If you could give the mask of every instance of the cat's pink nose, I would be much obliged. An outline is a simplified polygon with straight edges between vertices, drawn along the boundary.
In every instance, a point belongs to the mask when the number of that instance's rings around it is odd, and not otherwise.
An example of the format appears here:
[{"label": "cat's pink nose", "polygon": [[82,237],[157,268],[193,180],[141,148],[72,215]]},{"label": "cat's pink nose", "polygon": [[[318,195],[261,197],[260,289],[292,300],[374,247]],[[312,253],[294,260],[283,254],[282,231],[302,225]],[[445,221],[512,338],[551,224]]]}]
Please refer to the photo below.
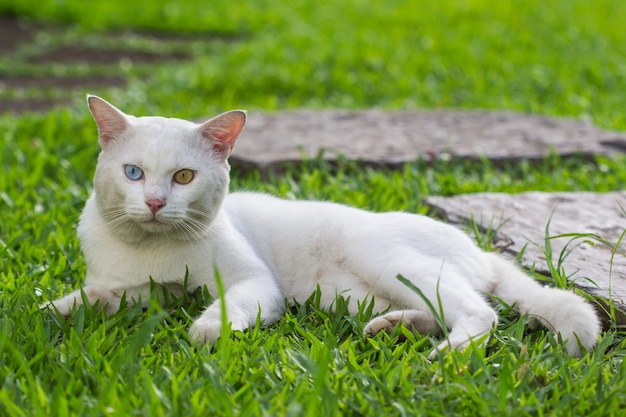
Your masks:
[{"label": "cat's pink nose", "polygon": [[166,203],[165,200],[161,199],[150,199],[146,201],[146,203],[149,207],[152,213],[154,214],[158,211],[163,207],[164,207]]}]

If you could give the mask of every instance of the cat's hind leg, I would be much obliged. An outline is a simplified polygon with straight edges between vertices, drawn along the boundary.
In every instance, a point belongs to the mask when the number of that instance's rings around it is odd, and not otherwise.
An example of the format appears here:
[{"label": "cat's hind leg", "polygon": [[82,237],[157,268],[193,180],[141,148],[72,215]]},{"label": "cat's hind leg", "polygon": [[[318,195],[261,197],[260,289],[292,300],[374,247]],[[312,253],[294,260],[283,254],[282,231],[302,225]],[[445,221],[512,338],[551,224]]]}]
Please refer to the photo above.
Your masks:
[{"label": "cat's hind leg", "polygon": [[[455,318],[450,319],[444,314],[446,325],[451,328],[444,341],[437,346],[429,356],[431,360],[440,352],[450,348],[455,349],[463,349],[469,345],[472,340],[487,339],[497,320],[497,316],[491,307],[487,305],[485,308],[463,317],[454,317],[457,314],[450,314]],[[394,310],[372,319],[365,327],[363,332],[365,337],[371,337],[381,332],[391,333],[396,326],[403,323],[408,329],[424,335],[429,333],[436,336],[443,333],[431,313],[420,310]],[[443,311],[450,309],[444,306]]]},{"label": "cat's hind leg", "polygon": [[[410,330],[418,333],[424,335],[429,333],[435,336],[442,334],[441,329],[431,314],[420,310],[395,310],[373,319],[366,325],[363,332],[365,337],[372,337],[381,332],[391,333],[398,325],[403,324]],[[443,351],[449,348],[460,349],[466,348],[472,340],[478,340],[484,337],[486,338],[493,327],[495,323],[490,316],[492,314],[485,314],[482,318],[479,316],[471,316],[456,322],[443,342],[439,344],[429,356],[430,359],[434,358],[439,351]]]},{"label": "cat's hind leg", "polygon": [[461,350],[467,347],[473,341],[482,344],[487,342],[490,334],[497,322],[497,316],[494,310],[488,306],[489,311],[485,310],[479,314],[460,318],[452,325],[444,341],[439,344],[429,355],[429,359],[434,359],[439,352],[443,352],[448,349],[456,349]]},{"label": "cat's hind leg", "polygon": [[[432,358],[439,352],[449,348],[456,349],[463,349],[473,340],[485,342],[498,320],[496,312],[482,296],[472,288],[465,276],[452,266],[429,270],[425,266],[427,262],[417,262],[413,259],[398,259],[386,267],[379,282],[386,284],[379,289],[384,292],[385,297],[392,301],[392,305],[408,310],[392,311],[374,319],[365,327],[365,336],[382,331],[387,331],[400,322],[405,323],[419,331],[420,327],[428,332],[438,328],[424,298],[430,302],[449,330],[444,341],[438,345],[430,356]],[[415,287],[419,288],[422,294],[418,294],[396,278],[398,273],[410,280]]]}]

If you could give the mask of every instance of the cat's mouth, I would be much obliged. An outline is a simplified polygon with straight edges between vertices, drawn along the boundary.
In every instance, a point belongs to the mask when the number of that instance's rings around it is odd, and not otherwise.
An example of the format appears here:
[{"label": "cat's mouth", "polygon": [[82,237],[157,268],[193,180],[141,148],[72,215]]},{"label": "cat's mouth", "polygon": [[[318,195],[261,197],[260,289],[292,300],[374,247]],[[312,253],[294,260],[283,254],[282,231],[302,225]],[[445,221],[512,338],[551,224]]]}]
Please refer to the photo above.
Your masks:
[{"label": "cat's mouth", "polygon": [[156,213],[147,213],[144,211],[140,213],[129,213],[129,219],[133,222],[135,226],[139,228],[145,232],[159,234],[165,233],[169,234],[177,229],[180,222],[180,217],[178,212],[170,210],[169,211],[161,210]]},{"label": "cat's mouth", "polygon": [[162,230],[165,228],[169,227],[169,224],[159,219],[155,216],[152,217],[152,218],[139,222],[141,226],[142,227],[147,230],[153,232]]}]

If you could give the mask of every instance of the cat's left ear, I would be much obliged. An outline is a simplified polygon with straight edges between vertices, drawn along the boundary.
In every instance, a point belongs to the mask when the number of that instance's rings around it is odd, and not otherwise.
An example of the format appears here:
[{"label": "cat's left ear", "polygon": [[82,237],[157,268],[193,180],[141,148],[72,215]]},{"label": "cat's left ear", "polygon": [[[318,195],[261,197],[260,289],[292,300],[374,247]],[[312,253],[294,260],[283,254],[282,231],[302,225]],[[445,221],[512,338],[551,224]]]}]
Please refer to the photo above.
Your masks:
[{"label": "cat's left ear", "polygon": [[106,149],[110,142],[123,134],[128,127],[128,120],[125,114],[103,99],[89,94],[87,98],[89,108],[97,125],[99,134],[99,143],[102,149]]},{"label": "cat's left ear", "polygon": [[235,110],[221,114],[202,124],[199,128],[202,136],[210,142],[214,151],[218,153],[223,160],[226,160],[232,151],[236,140],[240,134],[245,124],[246,118],[246,112],[241,110]]}]

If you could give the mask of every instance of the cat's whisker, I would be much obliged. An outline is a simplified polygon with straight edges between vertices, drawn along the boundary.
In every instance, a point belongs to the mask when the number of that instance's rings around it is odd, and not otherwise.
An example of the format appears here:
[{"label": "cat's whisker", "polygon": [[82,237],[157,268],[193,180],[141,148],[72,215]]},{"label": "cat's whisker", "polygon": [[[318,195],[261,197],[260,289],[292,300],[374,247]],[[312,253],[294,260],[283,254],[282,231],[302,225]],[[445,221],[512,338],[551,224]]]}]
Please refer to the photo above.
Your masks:
[{"label": "cat's whisker", "polygon": [[211,215],[206,213],[206,212],[196,209],[192,208],[188,208],[187,211],[189,213],[197,216],[206,218],[207,219],[213,219],[214,215],[212,213]]},{"label": "cat's whisker", "polygon": [[207,227],[203,224],[192,219],[185,219],[174,223],[174,227],[186,236],[191,240],[195,240],[205,242],[206,238]]}]

